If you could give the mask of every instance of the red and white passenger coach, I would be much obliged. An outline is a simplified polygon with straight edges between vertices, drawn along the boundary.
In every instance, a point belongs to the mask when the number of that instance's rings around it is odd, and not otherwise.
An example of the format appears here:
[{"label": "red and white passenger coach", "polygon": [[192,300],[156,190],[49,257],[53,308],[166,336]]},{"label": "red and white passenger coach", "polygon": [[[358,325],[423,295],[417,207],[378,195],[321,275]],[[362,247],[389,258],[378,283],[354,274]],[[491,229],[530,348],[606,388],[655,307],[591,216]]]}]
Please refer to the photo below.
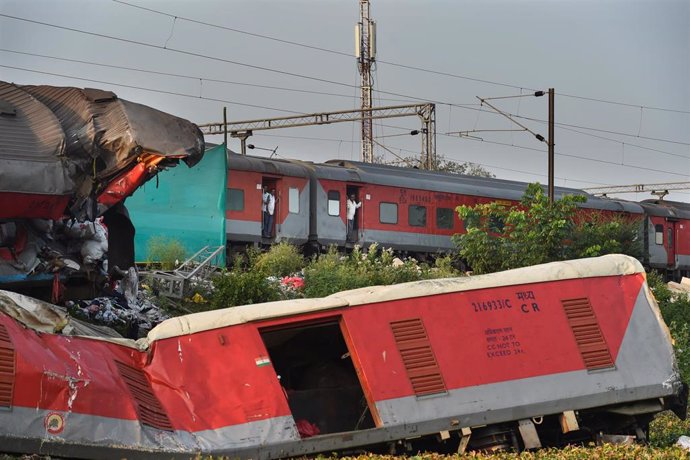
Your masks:
[{"label": "red and white passenger coach", "polygon": [[600,433],[645,436],[649,420],[659,411],[669,407],[684,415],[684,389],[677,372],[671,341],[639,262],[626,256],[615,255],[543,265],[481,276],[426,281],[353,290],[318,299],[302,299],[237,307],[168,319],[138,342],[93,336],[55,307],[4,290],[0,293],[0,443],[4,451],[101,458],[188,458],[199,453],[258,458],[272,458],[364,448],[441,448],[529,448],[592,439]]}]

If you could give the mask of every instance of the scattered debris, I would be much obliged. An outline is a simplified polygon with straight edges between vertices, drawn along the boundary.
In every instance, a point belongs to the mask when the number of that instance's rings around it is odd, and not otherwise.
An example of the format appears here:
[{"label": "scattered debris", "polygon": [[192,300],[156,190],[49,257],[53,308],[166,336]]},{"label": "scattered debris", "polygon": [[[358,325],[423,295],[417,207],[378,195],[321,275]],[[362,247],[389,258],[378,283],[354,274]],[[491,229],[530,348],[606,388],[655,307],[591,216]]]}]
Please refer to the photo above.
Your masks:
[{"label": "scattered debris", "polygon": [[66,305],[70,315],[97,325],[107,326],[114,329],[127,338],[136,339],[145,337],[148,332],[159,323],[170,317],[153,303],[145,291],[140,291],[134,299],[128,299],[124,294],[114,291],[113,296],[95,298],[90,300],[68,301]]}]

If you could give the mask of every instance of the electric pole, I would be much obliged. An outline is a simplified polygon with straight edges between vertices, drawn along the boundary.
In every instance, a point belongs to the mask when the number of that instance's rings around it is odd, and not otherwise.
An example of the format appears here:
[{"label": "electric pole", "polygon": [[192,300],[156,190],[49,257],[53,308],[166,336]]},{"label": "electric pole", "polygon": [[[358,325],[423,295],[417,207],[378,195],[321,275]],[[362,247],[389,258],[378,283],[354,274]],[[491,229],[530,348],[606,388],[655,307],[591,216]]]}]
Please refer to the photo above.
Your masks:
[{"label": "electric pole", "polygon": [[369,0],[359,0],[360,8],[360,21],[356,26],[355,32],[356,36],[355,53],[360,74],[361,100],[362,119],[361,124],[361,158],[363,162],[369,163],[373,163],[373,137],[372,120],[370,116],[372,105],[372,95],[373,79],[371,73],[372,65],[375,61],[376,47],[376,31],[375,22],[370,19],[370,7]]},{"label": "electric pole", "polygon": [[554,115],[555,95],[554,88],[549,88],[548,93],[548,169],[548,196],[550,204],[554,202],[554,182],[555,178],[554,169],[554,161],[555,157],[554,146],[555,146],[554,139],[555,124]]}]

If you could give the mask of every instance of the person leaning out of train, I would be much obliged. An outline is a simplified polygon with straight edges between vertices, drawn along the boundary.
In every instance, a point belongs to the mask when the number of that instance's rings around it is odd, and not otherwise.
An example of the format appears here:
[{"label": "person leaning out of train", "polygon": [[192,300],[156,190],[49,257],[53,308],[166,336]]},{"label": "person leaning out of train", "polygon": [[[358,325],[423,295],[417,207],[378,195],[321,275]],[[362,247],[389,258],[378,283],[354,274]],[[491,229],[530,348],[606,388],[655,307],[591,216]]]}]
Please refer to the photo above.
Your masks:
[{"label": "person leaning out of train", "polygon": [[354,241],[354,222],[356,210],[361,207],[362,203],[356,200],[355,194],[351,194],[346,204],[347,222],[347,241]]},{"label": "person leaning out of train", "polygon": [[268,188],[265,184],[262,190],[262,229],[261,227],[262,232],[262,236],[266,236],[267,223],[268,219],[267,206],[269,194]]},{"label": "person leaning out of train", "polygon": [[264,234],[263,236],[270,239],[273,235],[273,228],[274,218],[276,199],[276,193],[275,189],[272,189],[267,198],[266,207],[266,211],[267,219]]}]

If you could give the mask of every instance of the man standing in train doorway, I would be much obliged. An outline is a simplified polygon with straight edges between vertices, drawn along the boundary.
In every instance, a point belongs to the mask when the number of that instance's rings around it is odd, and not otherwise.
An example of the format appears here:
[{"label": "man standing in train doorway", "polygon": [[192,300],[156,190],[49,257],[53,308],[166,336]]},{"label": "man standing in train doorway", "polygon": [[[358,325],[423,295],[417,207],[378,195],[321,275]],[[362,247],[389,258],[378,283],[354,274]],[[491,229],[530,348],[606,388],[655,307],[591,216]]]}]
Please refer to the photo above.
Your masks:
[{"label": "man standing in train doorway", "polygon": [[262,189],[262,228],[261,226],[262,237],[266,237],[267,230],[268,226],[268,218],[267,205],[269,197],[268,187],[265,184]]},{"label": "man standing in train doorway", "polygon": [[264,237],[269,238],[273,238],[273,233],[274,215],[275,209],[276,199],[275,195],[276,193],[275,189],[272,189],[267,198],[266,209],[267,219]]},{"label": "man standing in train doorway", "polygon": [[350,196],[346,204],[347,226],[347,241],[352,242],[356,240],[354,232],[354,222],[356,210],[361,207],[362,203],[357,201],[354,193],[350,195]]}]

